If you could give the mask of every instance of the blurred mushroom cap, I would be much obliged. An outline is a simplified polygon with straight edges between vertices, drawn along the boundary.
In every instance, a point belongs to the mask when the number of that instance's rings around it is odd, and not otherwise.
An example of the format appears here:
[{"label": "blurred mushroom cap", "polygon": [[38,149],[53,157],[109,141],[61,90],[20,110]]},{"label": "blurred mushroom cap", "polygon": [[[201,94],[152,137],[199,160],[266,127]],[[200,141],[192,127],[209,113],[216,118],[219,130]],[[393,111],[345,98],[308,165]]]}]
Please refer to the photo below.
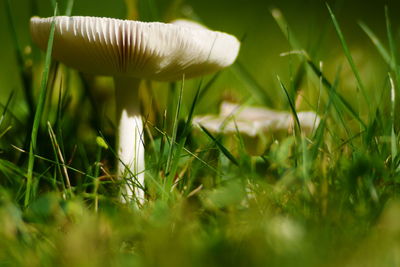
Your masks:
[{"label": "blurred mushroom cap", "polygon": [[[283,111],[278,111],[260,107],[249,107],[227,102],[223,102],[220,109],[220,113],[218,116],[214,115],[198,116],[194,118],[194,123],[199,124],[213,132],[230,133],[238,132],[250,136],[254,136],[258,134],[271,134],[275,132],[290,130],[294,125],[293,115],[289,112]],[[309,111],[305,112],[298,112],[297,114],[302,130],[309,132],[320,124],[320,118],[316,113]]]},{"label": "blurred mushroom cap", "polygon": [[[193,123],[198,126],[202,126],[212,133],[218,134],[231,135],[239,133],[243,137],[250,154],[257,155],[263,152],[268,141],[272,136],[276,137],[283,133],[287,133],[293,130],[294,124],[293,116],[290,112],[278,111],[260,107],[249,107],[227,102],[222,102],[219,115],[213,115],[197,116],[193,118]],[[317,128],[320,122],[319,116],[313,112],[309,111],[307,112],[298,112],[297,115],[303,132],[308,133]]]}]

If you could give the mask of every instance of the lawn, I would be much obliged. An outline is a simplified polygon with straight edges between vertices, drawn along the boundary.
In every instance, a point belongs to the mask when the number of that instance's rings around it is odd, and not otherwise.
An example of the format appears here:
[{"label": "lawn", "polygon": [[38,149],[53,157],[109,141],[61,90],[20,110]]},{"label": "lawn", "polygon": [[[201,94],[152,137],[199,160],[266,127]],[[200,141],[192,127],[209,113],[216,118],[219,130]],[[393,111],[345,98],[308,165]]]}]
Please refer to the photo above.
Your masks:
[{"label": "lawn", "polygon": [[[400,5],[394,1],[313,1],[175,0],[76,1],[0,0],[0,209],[0,266],[400,266],[400,180],[399,125],[400,73],[399,58],[400,24],[395,14]],[[210,75],[170,82],[143,80],[140,85],[141,112],[144,123],[145,173],[145,202],[121,201],[121,189],[127,181],[118,175],[118,126],[114,84],[111,76],[98,76],[80,72],[52,59],[50,46],[45,52],[32,42],[29,30],[30,16],[50,17],[54,14],[108,17],[134,20],[167,22],[179,18],[196,21],[212,29],[232,34],[241,42],[240,53],[234,64]],[[243,110],[253,107],[266,108],[285,113],[292,123],[278,131],[271,128],[254,136],[242,132],[239,121],[252,122],[250,118],[235,118],[230,134],[208,130],[196,123],[198,116],[217,115],[225,103],[233,103]],[[300,115],[305,111],[314,111],[318,118],[307,131]]]}]

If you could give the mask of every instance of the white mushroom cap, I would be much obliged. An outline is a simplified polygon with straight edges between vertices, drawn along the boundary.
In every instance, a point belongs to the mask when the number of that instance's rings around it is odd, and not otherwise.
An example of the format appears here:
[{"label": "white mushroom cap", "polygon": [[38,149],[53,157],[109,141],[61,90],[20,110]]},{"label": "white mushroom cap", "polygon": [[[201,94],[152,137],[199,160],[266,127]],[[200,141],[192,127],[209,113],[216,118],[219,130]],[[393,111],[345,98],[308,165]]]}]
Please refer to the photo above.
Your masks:
[{"label": "white mushroom cap", "polygon": [[193,120],[193,124],[198,126],[199,124],[205,128],[209,131],[213,133],[234,134],[238,133],[243,133],[251,137],[255,137],[257,134],[259,129],[252,121],[248,120],[242,120],[238,119],[233,116],[229,117],[225,117],[216,115],[207,115],[203,116],[195,116]]},{"label": "white mushroom cap", "polygon": [[[55,20],[55,31],[53,47],[53,57],[69,66],[84,72],[102,75],[125,76],[154,80],[169,81],[181,79],[183,74],[188,78],[199,76],[217,71],[232,64],[238,55],[240,43],[234,36],[224,33],[209,30],[201,26],[196,27],[187,23],[168,24],[156,22],[151,23],[107,18],[87,17],[73,17],[57,16]],[[30,28],[33,41],[42,49],[46,49],[51,25],[53,18],[44,18],[32,17],[30,23]]]},{"label": "white mushroom cap", "polygon": [[[227,102],[222,102],[220,110],[220,117],[234,116],[237,121],[244,121],[252,125],[252,128],[259,132],[265,132],[265,133],[290,129],[293,128],[294,124],[293,116],[290,112],[273,110],[262,107],[256,107],[240,106],[240,105]],[[309,111],[296,112],[302,130],[306,132],[311,132],[312,130],[317,128],[320,122],[320,117],[315,112]],[[247,132],[243,130],[242,132]],[[249,128],[247,127],[243,129]]]},{"label": "white mushroom cap", "polygon": [[[259,155],[263,153],[267,144],[272,136],[279,137],[280,133],[284,133],[292,130],[294,126],[294,119],[290,112],[272,110],[260,107],[248,107],[226,102],[222,102],[219,115],[215,115],[195,116],[192,123],[197,126],[202,126],[212,133],[221,133],[228,136],[236,135],[237,133],[241,134],[244,140],[246,149],[250,155]],[[308,133],[317,128],[320,122],[320,117],[315,113],[310,111],[308,112],[298,112],[297,115],[303,132]]]},{"label": "white mushroom cap", "polygon": [[[281,131],[286,131],[294,127],[294,122],[293,117],[290,112],[270,110],[270,109],[258,107],[243,107],[239,105],[226,102],[222,102],[219,116],[214,115],[196,116],[193,120],[194,125],[201,125],[210,131],[214,133],[234,134],[237,132],[244,134],[250,137],[254,137],[258,135],[272,134]],[[312,130],[317,128],[321,120],[317,114],[311,111],[304,112],[298,112],[297,117],[299,118],[301,129],[307,132],[311,132]]]}]

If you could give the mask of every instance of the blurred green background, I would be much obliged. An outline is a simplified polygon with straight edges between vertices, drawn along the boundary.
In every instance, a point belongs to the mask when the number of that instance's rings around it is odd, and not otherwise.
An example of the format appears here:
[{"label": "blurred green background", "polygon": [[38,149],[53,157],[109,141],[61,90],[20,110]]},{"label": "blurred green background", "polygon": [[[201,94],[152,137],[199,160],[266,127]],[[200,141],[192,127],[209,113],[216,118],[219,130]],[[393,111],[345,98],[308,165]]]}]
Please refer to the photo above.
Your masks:
[{"label": "blurred green background", "polygon": [[[328,77],[333,77],[338,67],[344,65],[343,75],[346,76],[346,61],[328,14],[325,1],[313,0],[283,1],[251,0],[155,0],[151,1],[141,1],[139,8],[139,18],[148,21],[154,20],[167,21],[181,17],[200,19],[209,28],[234,34],[240,39],[245,37],[241,49],[239,60],[267,92],[271,95],[283,96],[276,79],[277,74],[287,80],[293,65],[291,57],[281,57],[280,53],[289,51],[290,47],[271,16],[271,8],[279,8],[285,16],[304,49],[316,51],[313,59],[325,62],[324,69]],[[356,62],[363,77],[372,91],[374,87],[382,87],[384,80],[386,69],[370,41],[357,24],[358,21],[364,21],[381,39],[385,41],[385,32],[384,5],[386,4],[394,11],[400,6],[397,0],[378,0],[372,1],[352,0],[350,1],[328,1],[336,13]],[[16,90],[18,100],[21,95],[19,78],[16,64],[15,49],[11,40],[10,28],[6,19],[5,6],[2,0],[0,7],[0,102],[4,104],[6,98],[12,90]],[[17,34],[21,50],[30,44],[28,26],[30,15],[52,16],[52,0],[12,0],[11,5],[14,21],[17,27]],[[125,18],[131,15],[126,5],[137,6],[136,0],[118,0],[110,1],[88,0],[75,0],[72,15],[102,16],[106,17]],[[245,99],[252,94],[228,71],[218,83],[220,90],[216,95],[220,96],[222,92],[238,92],[239,97]],[[216,106],[217,98],[212,98],[204,108],[204,111]],[[61,14],[65,9],[66,1],[59,1]],[[148,8],[153,1],[156,8]],[[349,74],[350,84],[355,79]],[[392,23],[397,25],[398,21],[394,19]],[[257,99],[252,100],[257,103]]]}]

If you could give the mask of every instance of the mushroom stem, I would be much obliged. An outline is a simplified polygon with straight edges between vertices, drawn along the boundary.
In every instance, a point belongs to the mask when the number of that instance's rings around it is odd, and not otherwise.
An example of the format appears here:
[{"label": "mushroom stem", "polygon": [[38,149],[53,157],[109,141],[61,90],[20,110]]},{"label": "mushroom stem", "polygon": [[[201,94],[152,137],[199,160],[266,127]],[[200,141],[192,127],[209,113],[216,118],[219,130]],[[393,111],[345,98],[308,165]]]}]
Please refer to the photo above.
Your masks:
[{"label": "mushroom stem", "polygon": [[122,190],[122,198],[123,202],[127,202],[131,201],[135,198],[138,204],[143,204],[144,200],[144,172],[145,168],[144,153],[143,124],[140,112],[139,89],[140,80],[135,78],[118,76],[114,78],[116,98],[116,108],[117,120],[119,124],[118,132],[117,147],[118,159],[119,159],[117,168],[118,178],[126,180],[125,186]]}]

